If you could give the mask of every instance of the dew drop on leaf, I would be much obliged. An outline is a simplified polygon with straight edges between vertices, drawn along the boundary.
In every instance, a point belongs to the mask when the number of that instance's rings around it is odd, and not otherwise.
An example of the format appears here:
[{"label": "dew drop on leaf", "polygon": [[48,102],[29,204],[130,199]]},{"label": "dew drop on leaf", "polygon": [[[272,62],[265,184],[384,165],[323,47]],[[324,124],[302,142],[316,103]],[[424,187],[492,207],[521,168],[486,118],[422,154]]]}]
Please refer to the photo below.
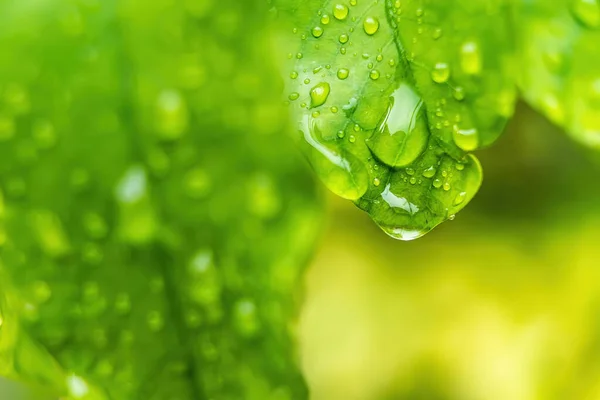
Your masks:
[{"label": "dew drop on leaf", "polygon": [[348,16],[349,12],[349,10],[347,6],[343,4],[336,4],[333,9],[333,14],[335,18],[341,21],[345,20]]},{"label": "dew drop on leaf", "polygon": [[472,151],[478,148],[479,142],[478,131],[474,128],[468,129],[464,129],[454,126],[453,135],[453,139],[456,145],[462,149],[466,151]]},{"label": "dew drop on leaf", "polygon": [[435,168],[436,167],[430,167],[423,171],[423,177],[426,178],[433,178],[435,175],[437,171]]},{"label": "dew drop on leaf", "polygon": [[462,71],[467,74],[472,75],[477,75],[481,73],[482,67],[482,63],[481,56],[478,44],[473,41],[469,41],[462,44],[460,51],[460,62]]},{"label": "dew drop on leaf", "polygon": [[450,76],[450,69],[447,63],[443,62],[438,62],[434,67],[432,71],[431,72],[431,77],[434,82],[439,83],[443,83],[447,82]]},{"label": "dew drop on leaf", "polygon": [[330,85],[326,82],[322,82],[313,87],[310,92],[311,102],[311,108],[318,107],[326,103],[328,97],[330,93]]},{"label": "dew drop on leaf", "polygon": [[370,79],[374,80],[378,80],[380,77],[380,72],[377,70],[372,70],[370,73]]},{"label": "dew drop on leaf", "polygon": [[423,103],[421,99],[409,85],[403,84],[390,96],[388,109],[384,118],[380,123],[372,138],[367,142],[374,155],[390,167],[398,167],[405,166],[411,163],[424,151],[429,135],[429,131],[422,111]]}]

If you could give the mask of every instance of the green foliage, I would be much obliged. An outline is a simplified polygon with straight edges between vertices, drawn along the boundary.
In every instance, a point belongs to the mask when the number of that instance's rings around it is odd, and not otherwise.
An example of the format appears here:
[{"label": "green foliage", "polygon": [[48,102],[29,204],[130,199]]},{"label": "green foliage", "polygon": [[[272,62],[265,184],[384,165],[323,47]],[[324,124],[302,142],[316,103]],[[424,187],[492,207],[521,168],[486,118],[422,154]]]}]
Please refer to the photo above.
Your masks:
[{"label": "green foliage", "polygon": [[579,142],[597,149],[600,147],[600,69],[597,56],[598,52],[597,47],[600,40],[600,6],[597,1],[579,0],[565,0],[551,1],[536,0],[518,2],[515,8],[514,19],[519,34],[517,42],[519,59],[519,68],[518,83],[525,99],[555,123],[563,127]]},{"label": "green foliage", "polygon": [[[491,144],[498,138],[512,114],[516,99],[516,76],[520,75],[525,97],[537,106],[543,106],[554,121],[564,125],[584,141],[597,145],[597,65],[589,62],[600,23],[600,8],[595,1],[575,1],[568,12],[567,5],[546,1],[423,0],[315,1],[280,0],[283,17],[282,29],[286,34],[283,70],[287,98],[304,151],[320,179],[335,193],[354,202],[368,213],[391,236],[405,241],[420,237],[445,220],[450,219],[472,199],[481,184],[482,175],[478,160],[468,153]],[[563,71],[540,71],[549,62],[562,65]],[[563,59],[571,57],[574,65],[564,65]]]},{"label": "green foliage", "polygon": [[262,1],[219,1],[219,15],[211,13],[215,2],[185,2],[185,6],[168,1],[36,1],[4,1],[0,7],[0,266],[0,373],[50,388],[62,397],[94,399],[305,399],[307,390],[297,369],[288,325],[294,309],[293,293],[319,227],[315,185],[283,135],[285,120],[272,85]]}]

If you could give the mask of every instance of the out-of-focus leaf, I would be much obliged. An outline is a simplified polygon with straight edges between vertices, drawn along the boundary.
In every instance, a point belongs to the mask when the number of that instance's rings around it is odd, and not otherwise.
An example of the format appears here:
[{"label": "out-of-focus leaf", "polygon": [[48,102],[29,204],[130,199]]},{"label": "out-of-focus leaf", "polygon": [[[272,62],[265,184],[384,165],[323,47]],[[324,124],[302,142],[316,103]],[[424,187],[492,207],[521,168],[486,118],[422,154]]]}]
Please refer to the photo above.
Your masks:
[{"label": "out-of-focus leaf", "polygon": [[[511,48],[503,15],[506,10],[493,2],[477,1],[465,5],[457,1],[428,2],[423,8],[420,1],[314,1],[280,0],[279,6],[287,35],[281,46],[287,56],[283,64],[285,92],[304,151],[317,174],[330,190],[342,197],[353,201],[370,215],[391,237],[406,240],[420,237],[461,210],[475,195],[481,183],[481,169],[477,160],[464,152],[489,144],[499,135],[512,111],[515,95],[508,64]],[[486,23],[465,23],[464,19],[477,19]]]},{"label": "out-of-focus leaf", "polygon": [[513,71],[514,67],[513,45],[511,40],[508,3],[500,0],[477,0],[473,1],[455,0],[434,0],[430,1],[414,0],[403,1],[387,0],[392,20],[396,30],[400,50],[407,59],[418,89],[426,105],[428,121],[433,132],[446,143],[454,143],[463,150],[470,151],[492,144],[503,131],[508,120],[513,114],[516,96]]},{"label": "out-of-focus leaf", "polygon": [[526,1],[514,1],[514,24],[518,33],[519,85],[526,100],[555,123],[563,127],[577,140],[591,147],[600,148],[600,71],[597,46],[600,41],[600,4],[595,0],[560,0],[554,1],[538,0]]},{"label": "out-of-focus leaf", "polygon": [[279,101],[270,83],[272,79],[262,1],[178,2],[164,1],[14,1],[2,2],[0,12],[0,373],[46,386],[69,398],[104,399],[303,399],[307,391],[295,365],[288,323],[292,315],[294,289],[319,225],[314,184],[286,142]]}]

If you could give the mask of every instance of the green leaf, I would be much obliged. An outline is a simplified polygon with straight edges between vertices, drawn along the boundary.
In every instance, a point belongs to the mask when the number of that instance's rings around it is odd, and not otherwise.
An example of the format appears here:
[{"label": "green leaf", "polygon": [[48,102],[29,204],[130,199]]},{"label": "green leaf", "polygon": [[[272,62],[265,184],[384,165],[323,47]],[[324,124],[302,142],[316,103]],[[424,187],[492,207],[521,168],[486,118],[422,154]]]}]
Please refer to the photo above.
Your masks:
[{"label": "green leaf", "polygon": [[556,1],[532,0],[532,1],[515,1],[514,19],[518,34],[519,85],[525,99],[555,123],[566,129],[579,142],[595,148],[600,148],[600,71],[597,47],[600,40],[600,4],[595,0],[560,0]]},{"label": "green leaf", "polygon": [[218,14],[208,2],[136,1],[7,1],[0,6],[0,335],[0,374],[43,385],[68,398],[105,399],[305,399],[306,387],[296,367],[289,322],[293,316],[295,288],[320,224],[315,184],[286,140],[284,114],[271,80],[273,69],[265,52],[267,35],[262,1],[221,0]]},{"label": "green leaf", "polygon": [[[445,220],[450,219],[472,199],[481,184],[481,169],[476,158],[465,153],[492,142],[499,135],[512,111],[515,97],[509,66],[511,48],[502,14],[506,9],[492,2],[476,1],[465,5],[457,1],[436,1],[421,9],[422,1],[312,1],[280,0],[286,35],[279,47],[287,56],[283,64],[286,97],[299,133],[299,142],[316,173],[329,189],[341,197],[352,200],[363,209],[389,234],[397,239],[410,240],[423,235]],[[484,24],[463,22],[470,18],[479,18]]]},{"label": "green leaf", "polygon": [[387,0],[393,23],[395,27],[400,50],[407,59],[413,76],[426,105],[428,120],[435,134],[450,146],[453,142],[464,151],[471,151],[492,144],[503,131],[508,119],[512,116],[516,97],[516,90],[514,82],[514,50],[510,39],[509,10],[507,2],[498,0],[490,1],[438,0],[425,2],[418,0],[399,1]]}]

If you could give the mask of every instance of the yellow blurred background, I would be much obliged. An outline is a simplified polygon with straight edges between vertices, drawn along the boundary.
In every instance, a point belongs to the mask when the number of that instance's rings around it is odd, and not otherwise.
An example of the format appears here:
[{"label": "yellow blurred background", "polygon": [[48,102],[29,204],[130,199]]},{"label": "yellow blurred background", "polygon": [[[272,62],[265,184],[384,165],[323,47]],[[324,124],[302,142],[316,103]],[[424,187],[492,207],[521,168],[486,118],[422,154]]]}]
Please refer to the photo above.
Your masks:
[{"label": "yellow blurred background", "polygon": [[350,204],[330,196],[328,228],[322,237],[321,247],[307,275],[307,297],[298,322],[302,344],[302,363],[314,400],[489,400],[600,399],[600,206],[598,157],[572,142],[531,109],[521,106],[506,135],[491,149],[479,153],[486,174],[482,191],[454,222],[446,223],[419,241],[400,243],[383,235],[368,217]]}]

